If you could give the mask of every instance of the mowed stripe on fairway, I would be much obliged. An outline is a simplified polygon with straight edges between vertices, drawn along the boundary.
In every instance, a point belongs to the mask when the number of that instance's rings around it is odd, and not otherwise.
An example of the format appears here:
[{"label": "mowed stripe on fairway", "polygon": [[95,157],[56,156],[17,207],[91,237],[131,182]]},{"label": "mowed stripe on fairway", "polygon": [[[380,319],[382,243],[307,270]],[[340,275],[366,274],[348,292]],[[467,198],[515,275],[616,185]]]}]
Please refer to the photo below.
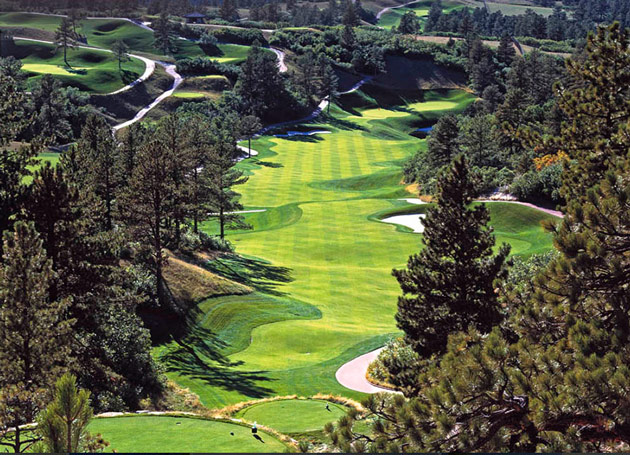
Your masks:
[{"label": "mowed stripe on fairway", "polygon": [[[334,121],[324,124],[311,124],[309,128],[330,130],[332,134],[286,139],[266,137],[255,140],[251,146],[260,152],[257,161],[245,161],[240,164],[249,174],[250,180],[238,189],[245,207],[266,207],[267,212],[247,214],[246,218],[255,228],[250,231],[229,232],[228,237],[239,253],[264,260],[289,271],[291,280],[274,288],[285,298],[299,303],[293,317],[276,317],[275,322],[259,325],[239,335],[238,352],[231,350],[230,360],[241,363],[233,371],[256,371],[267,379],[258,383],[268,391],[260,394],[289,394],[312,395],[318,392],[361,397],[336,383],[334,372],[345,361],[382,345],[396,330],[394,317],[399,287],[391,272],[392,268],[404,266],[409,255],[420,250],[421,236],[404,232],[375,220],[375,214],[409,205],[398,198],[409,197],[401,183],[403,161],[423,145],[424,141],[410,136],[414,122],[437,118],[441,113],[460,111],[473,101],[472,95],[458,91],[445,91],[425,95],[426,103],[417,102],[417,97],[406,106],[382,108],[374,104],[355,109],[355,115],[333,106]],[[535,250],[549,248],[552,243],[537,223],[546,216],[526,207],[516,223],[502,222],[498,240],[513,242],[515,254],[530,254]],[[178,375],[173,372],[170,376],[199,395],[206,405],[214,407],[254,398],[243,388],[213,385],[211,378]],[[322,315],[306,317],[305,310],[316,307]],[[205,223],[204,230],[216,234],[216,223]],[[212,306],[225,301],[220,298],[213,300]],[[379,115],[362,115],[377,111]],[[499,216],[508,216],[503,209]]]}]

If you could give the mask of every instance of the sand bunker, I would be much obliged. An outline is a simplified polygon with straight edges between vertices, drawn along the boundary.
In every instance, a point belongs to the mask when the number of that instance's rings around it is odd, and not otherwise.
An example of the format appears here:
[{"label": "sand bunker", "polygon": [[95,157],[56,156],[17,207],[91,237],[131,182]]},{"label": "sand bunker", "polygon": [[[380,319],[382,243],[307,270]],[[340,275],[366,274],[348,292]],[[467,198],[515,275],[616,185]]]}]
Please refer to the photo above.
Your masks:
[{"label": "sand bunker", "polygon": [[394,224],[404,226],[410,229],[415,233],[424,233],[424,226],[421,220],[427,216],[424,214],[412,214],[410,215],[399,215],[386,218],[380,221],[389,224]]}]

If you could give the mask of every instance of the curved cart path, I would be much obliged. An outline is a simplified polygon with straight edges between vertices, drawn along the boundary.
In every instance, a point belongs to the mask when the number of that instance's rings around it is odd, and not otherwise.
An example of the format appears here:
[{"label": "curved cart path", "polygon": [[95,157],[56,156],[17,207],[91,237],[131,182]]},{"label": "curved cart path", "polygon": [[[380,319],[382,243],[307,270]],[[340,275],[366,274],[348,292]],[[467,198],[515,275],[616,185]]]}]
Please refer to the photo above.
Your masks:
[{"label": "curved cart path", "polygon": [[286,56],[285,52],[284,52],[279,49],[270,46],[270,50],[274,52],[277,55],[278,59],[278,64],[279,72],[282,73],[286,73],[288,69],[285,63],[285,56]]},{"label": "curved cart path", "polygon": [[369,365],[378,357],[378,354],[385,348],[380,348],[360,356],[346,363],[339,368],[335,375],[338,382],[343,386],[351,390],[372,394],[380,392],[396,393],[400,394],[401,392],[391,390],[373,385],[367,380],[366,376]]},{"label": "curved cart path", "polygon": [[177,88],[183,81],[183,77],[176,72],[176,65],[169,64],[162,62],[156,62],[164,67],[166,71],[174,80],[171,88],[163,93],[150,104],[141,110],[130,120],[114,126],[112,130],[117,131],[131,125],[139,121],[145,117],[147,113],[157,106],[162,101],[172,95]]}]

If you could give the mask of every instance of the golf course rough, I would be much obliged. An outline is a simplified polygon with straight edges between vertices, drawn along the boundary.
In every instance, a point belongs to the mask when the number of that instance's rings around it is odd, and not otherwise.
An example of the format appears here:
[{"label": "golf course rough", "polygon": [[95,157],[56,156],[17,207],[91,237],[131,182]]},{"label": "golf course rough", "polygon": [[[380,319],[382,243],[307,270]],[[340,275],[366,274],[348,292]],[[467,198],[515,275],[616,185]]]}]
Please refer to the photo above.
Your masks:
[{"label": "golf course rough", "polygon": [[[335,380],[335,371],[349,360],[380,347],[398,333],[394,318],[399,287],[390,270],[404,266],[410,254],[419,251],[422,236],[379,221],[388,212],[422,213],[423,209],[398,199],[411,197],[402,186],[402,163],[427,141],[409,135],[418,127],[430,125],[447,112],[460,112],[475,100],[471,94],[457,90],[422,92],[393,92],[366,84],[360,91],[345,95],[331,109],[331,117],[297,128],[303,130],[327,129],[331,134],[282,138],[266,136],[252,140],[252,147],[260,153],[255,159],[242,161],[238,166],[248,174],[249,182],[237,188],[244,207],[267,210],[244,215],[252,230],[227,232],[239,255],[239,260],[218,259],[207,264],[211,270],[257,289],[253,295],[214,298],[200,303],[199,328],[228,343],[221,349],[234,366],[219,366],[203,353],[207,347],[194,340],[188,340],[198,355],[176,365],[160,354],[172,347],[164,346],[155,351],[166,366],[168,377],[198,394],[207,407],[218,408],[244,401],[280,395],[310,396],[320,392],[360,399],[365,395],[345,388]],[[498,243],[507,242],[513,245],[513,254],[528,255],[551,248],[551,237],[540,228],[540,221],[549,216],[532,208],[489,203]],[[218,226],[213,220],[201,226],[205,232],[216,235]]]},{"label": "golf course rough", "polygon": [[236,413],[235,417],[251,422],[256,422],[286,434],[295,433],[301,433],[322,430],[327,422],[335,422],[347,413],[348,409],[342,405],[327,401],[316,399],[289,399],[287,400],[279,400],[256,403],[243,409]]},{"label": "golf course rough", "polygon": [[249,426],[224,421],[178,416],[132,416],[94,418],[87,429],[92,434],[101,434],[104,439],[111,444],[105,450],[109,452],[137,453],[140,447],[142,452],[167,453],[208,453],[212,452],[227,453],[231,452],[250,453],[286,452],[287,446],[275,437],[260,430],[257,433],[261,439],[255,439]]}]

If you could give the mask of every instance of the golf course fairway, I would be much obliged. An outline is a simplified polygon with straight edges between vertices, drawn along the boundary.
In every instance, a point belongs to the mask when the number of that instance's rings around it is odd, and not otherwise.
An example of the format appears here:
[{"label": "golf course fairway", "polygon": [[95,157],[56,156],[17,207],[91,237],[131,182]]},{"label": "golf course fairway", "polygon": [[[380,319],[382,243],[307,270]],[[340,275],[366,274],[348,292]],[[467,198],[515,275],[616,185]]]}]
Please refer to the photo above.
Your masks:
[{"label": "golf course fairway", "polygon": [[137,452],[140,446],[143,452],[166,453],[178,453],[237,452],[242,453],[285,452],[287,446],[272,435],[259,431],[258,434],[264,443],[254,438],[249,427],[227,422],[185,417],[167,416],[124,416],[108,418],[96,418],[89,424],[88,431],[93,434],[99,434],[111,444],[104,451],[109,452],[115,451],[124,453]]},{"label": "golf course fairway", "polygon": [[[165,365],[170,378],[198,394],[205,405],[214,408],[274,395],[310,396],[320,392],[360,398],[365,395],[345,388],[335,380],[335,371],[345,362],[380,347],[398,333],[394,318],[400,288],[390,270],[404,266],[409,256],[421,249],[421,235],[379,220],[400,213],[422,213],[426,208],[399,199],[413,197],[402,183],[402,163],[427,141],[409,135],[418,127],[432,123],[447,112],[459,112],[475,100],[469,93],[457,90],[395,93],[366,84],[361,90],[342,97],[329,113],[301,129],[328,130],[332,133],[283,138],[267,136],[254,139],[252,146],[260,155],[238,164],[249,176],[248,183],[236,188],[246,209],[267,209],[244,216],[253,229],[227,233],[240,258],[218,258],[206,264],[209,269],[254,288],[255,294],[212,298],[199,304],[197,326],[204,336],[192,336],[179,346],[161,345],[155,352]],[[532,208],[498,203],[489,205],[498,243],[509,242],[515,255],[529,255],[551,249],[551,237],[540,228],[541,220],[553,217]],[[218,365],[206,351],[213,348],[228,356],[231,364]],[[215,221],[203,224],[206,233],[217,234]],[[387,102],[398,99],[396,106]]]}]

